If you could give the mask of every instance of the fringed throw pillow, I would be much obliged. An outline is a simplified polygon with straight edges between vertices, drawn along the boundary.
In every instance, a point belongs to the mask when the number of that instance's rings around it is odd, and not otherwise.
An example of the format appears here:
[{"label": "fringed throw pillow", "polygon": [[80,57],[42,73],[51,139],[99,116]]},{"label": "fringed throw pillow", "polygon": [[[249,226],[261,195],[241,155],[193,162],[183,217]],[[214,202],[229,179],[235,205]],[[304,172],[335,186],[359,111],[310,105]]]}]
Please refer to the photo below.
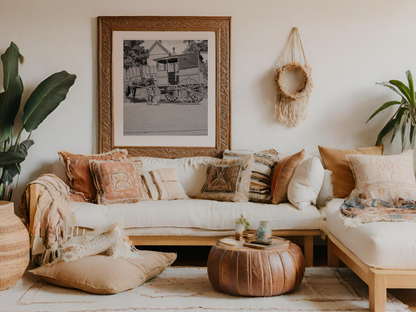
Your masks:
[{"label": "fringed throw pillow", "polygon": [[94,183],[97,190],[97,203],[106,205],[124,203],[132,203],[145,200],[149,200],[149,196],[145,185],[141,176],[142,164],[141,160],[135,161],[134,157],[129,159],[118,161],[110,161],[90,160],[90,167]]},{"label": "fringed throw pillow", "polygon": [[274,169],[279,159],[283,158],[284,156],[273,149],[269,149],[271,150],[267,150],[255,153],[249,151],[243,150],[225,150],[223,158],[226,159],[234,159],[243,157],[245,155],[254,155],[254,161],[251,176],[249,196],[249,201],[256,202],[261,202],[266,203],[270,202],[271,198],[271,186]]},{"label": "fringed throw pillow", "polygon": [[126,159],[127,155],[127,150],[116,149],[104,154],[89,155],[75,154],[69,152],[63,151],[58,152],[61,161],[65,166],[65,171],[68,184],[70,187],[72,192],[81,196],[84,201],[91,202],[95,202],[97,193],[90,171],[89,160],[115,160]]},{"label": "fringed throw pillow", "polygon": [[213,164],[209,165],[207,169],[207,175],[206,180],[201,190],[201,193],[197,195],[197,198],[224,201],[241,202],[248,201],[248,197],[250,185],[250,180],[253,163],[253,155],[247,155],[240,158],[240,157],[233,159],[223,159],[213,160]]}]

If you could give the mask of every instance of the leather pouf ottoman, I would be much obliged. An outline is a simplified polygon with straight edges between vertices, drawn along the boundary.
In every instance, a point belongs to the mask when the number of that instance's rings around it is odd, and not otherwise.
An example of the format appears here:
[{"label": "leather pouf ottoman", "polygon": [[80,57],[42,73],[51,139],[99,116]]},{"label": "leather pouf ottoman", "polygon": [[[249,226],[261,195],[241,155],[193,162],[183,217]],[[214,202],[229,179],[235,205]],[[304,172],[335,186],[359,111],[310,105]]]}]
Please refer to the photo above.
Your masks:
[{"label": "leather pouf ottoman", "polygon": [[290,243],[288,248],[263,250],[254,249],[246,247],[241,248],[226,246],[218,242],[212,248],[208,260],[208,273],[209,279],[213,287],[218,291],[233,295],[262,297],[275,296],[290,292],[297,288],[302,281],[305,271],[305,261],[301,250],[297,245]]}]

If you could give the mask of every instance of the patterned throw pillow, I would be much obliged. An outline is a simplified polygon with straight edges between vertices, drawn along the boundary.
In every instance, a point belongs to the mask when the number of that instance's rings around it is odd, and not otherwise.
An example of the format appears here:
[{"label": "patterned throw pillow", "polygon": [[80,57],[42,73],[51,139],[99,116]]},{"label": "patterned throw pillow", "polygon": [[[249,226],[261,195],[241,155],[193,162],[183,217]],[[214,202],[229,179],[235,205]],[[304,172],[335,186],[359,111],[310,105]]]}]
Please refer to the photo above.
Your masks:
[{"label": "patterned throw pillow", "polygon": [[168,200],[185,199],[189,199],[179,181],[177,172],[177,168],[162,168],[164,169],[153,170],[143,175],[147,188],[149,192],[149,196],[154,200]]},{"label": "patterned throw pillow", "polygon": [[207,174],[206,181],[201,189],[201,193],[197,195],[197,198],[224,201],[243,202],[248,200],[251,172],[254,160],[253,155],[246,155],[246,156],[233,159],[223,159],[213,160],[213,164],[209,165],[207,169]]},{"label": "patterned throw pillow", "polygon": [[91,202],[95,201],[97,192],[91,175],[89,161],[92,160],[115,160],[126,159],[127,154],[127,150],[116,149],[104,154],[88,155],[74,154],[64,151],[59,151],[58,153],[61,161],[65,166],[65,171],[67,178],[67,180],[72,192],[81,196],[84,201]]},{"label": "patterned throw pillow", "polygon": [[280,158],[282,158],[281,154],[273,149],[269,149],[271,150],[267,150],[255,153],[249,151],[243,150],[238,150],[234,151],[226,150],[223,157],[225,159],[231,159],[240,158],[245,155],[250,154],[254,154],[254,162],[251,177],[249,197],[249,201],[256,202],[270,202],[271,198],[271,187],[273,172],[276,165]]},{"label": "patterned throw pillow", "polygon": [[149,196],[145,185],[141,177],[142,164],[143,163],[132,158],[121,161],[108,161],[90,160],[90,168],[97,191],[97,202],[104,205],[126,203],[132,203],[145,200],[149,200]]},{"label": "patterned throw pillow", "polygon": [[396,155],[377,156],[369,155],[347,155],[353,172],[356,184],[356,189],[361,198],[366,199],[379,199],[386,200],[398,198],[416,200],[416,183],[414,173],[414,166],[413,162],[414,152],[412,150]]}]

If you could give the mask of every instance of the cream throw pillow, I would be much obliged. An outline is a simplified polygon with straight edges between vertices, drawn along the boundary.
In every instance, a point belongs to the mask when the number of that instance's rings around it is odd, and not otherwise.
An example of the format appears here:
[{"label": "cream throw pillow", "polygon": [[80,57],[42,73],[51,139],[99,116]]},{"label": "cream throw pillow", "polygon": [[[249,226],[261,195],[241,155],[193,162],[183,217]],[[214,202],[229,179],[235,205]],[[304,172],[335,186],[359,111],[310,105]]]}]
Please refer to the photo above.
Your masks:
[{"label": "cream throw pillow", "polygon": [[53,266],[42,266],[30,271],[34,275],[40,276],[42,280],[58,286],[69,288],[74,288],[95,294],[113,294],[132,289],[140,285],[161,273],[176,260],[176,254],[148,251],[140,251],[141,258],[128,259],[122,258],[112,258],[102,255],[97,255],[84,258],[71,262],[62,261]]},{"label": "cream throw pillow", "polygon": [[315,205],[324,179],[324,169],[319,159],[315,157],[311,157],[301,162],[297,167],[288,187],[288,199],[290,203],[299,209],[302,209],[310,205]]},{"label": "cream throw pillow", "polygon": [[413,150],[401,154],[384,156],[362,155],[347,155],[350,161],[350,165],[354,175],[356,187],[352,194],[358,193],[362,198],[367,199],[373,198],[385,200],[399,198],[416,200],[416,184],[414,172],[413,158],[414,154]]}]

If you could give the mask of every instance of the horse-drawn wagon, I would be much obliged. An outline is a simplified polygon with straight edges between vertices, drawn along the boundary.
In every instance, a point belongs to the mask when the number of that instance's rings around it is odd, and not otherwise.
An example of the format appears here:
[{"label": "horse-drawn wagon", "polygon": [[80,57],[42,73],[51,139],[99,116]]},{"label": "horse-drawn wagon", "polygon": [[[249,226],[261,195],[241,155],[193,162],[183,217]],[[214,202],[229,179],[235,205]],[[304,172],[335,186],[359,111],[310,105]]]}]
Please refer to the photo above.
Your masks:
[{"label": "horse-drawn wagon", "polygon": [[185,104],[198,104],[203,99],[207,85],[207,66],[200,53],[173,55],[165,57],[154,59],[156,66],[151,68],[148,66],[141,66],[140,70],[133,76],[128,79],[125,89],[125,95],[129,96],[131,92],[134,100],[135,98],[137,89],[146,88],[146,99],[148,104],[157,104],[160,102],[162,95],[165,95],[166,100],[170,102],[174,102],[178,100]]}]

